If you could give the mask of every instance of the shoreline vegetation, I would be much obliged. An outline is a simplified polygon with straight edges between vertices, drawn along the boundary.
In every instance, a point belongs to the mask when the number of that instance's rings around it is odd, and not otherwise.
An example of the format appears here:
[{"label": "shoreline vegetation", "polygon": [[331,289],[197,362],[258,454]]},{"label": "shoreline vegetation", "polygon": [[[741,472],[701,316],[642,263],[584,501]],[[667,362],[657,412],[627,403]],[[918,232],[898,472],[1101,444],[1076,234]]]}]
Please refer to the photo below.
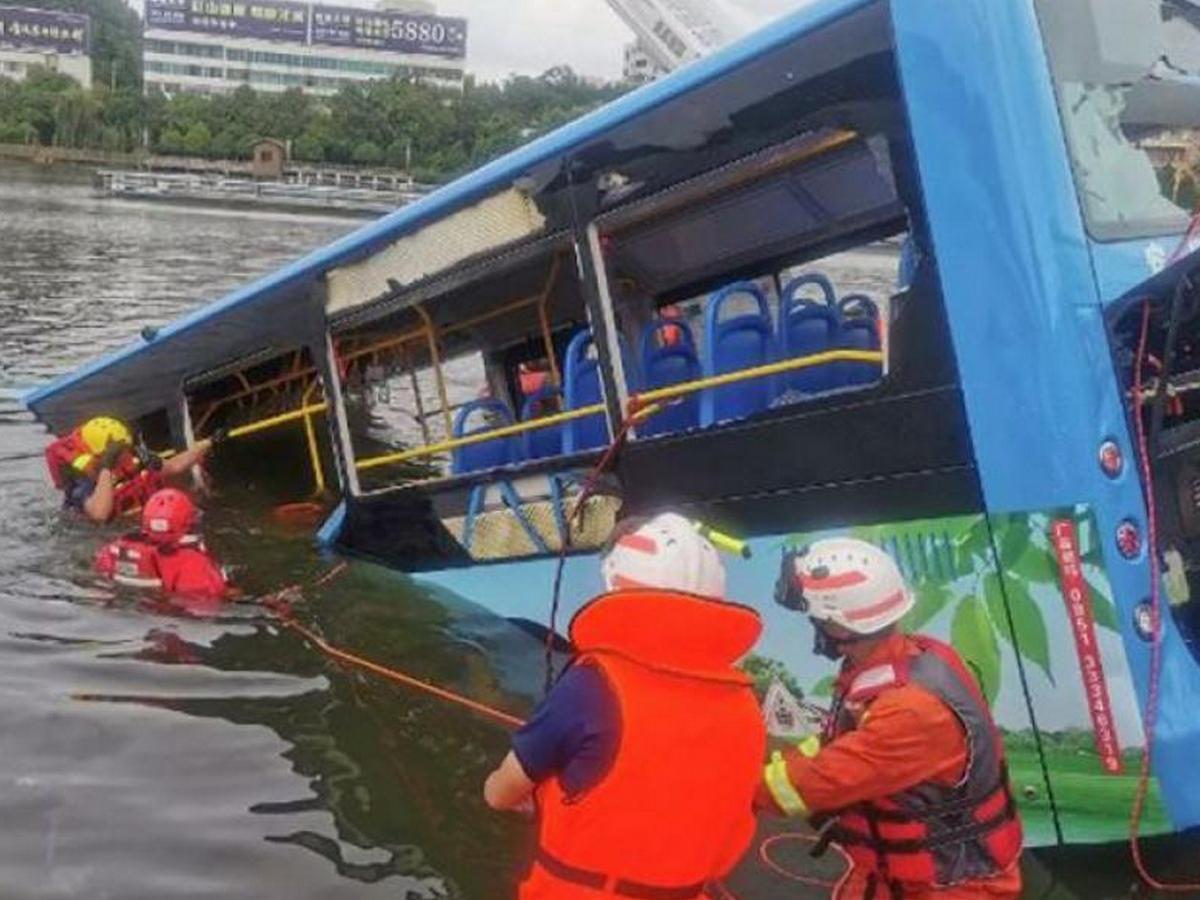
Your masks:
[{"label": "shoreline vegetation", "polygon": [[21,83],[0,77],[0,144],[114,155],[149,155],[224,160],[248,160],[253,142],[267,136],[290,143],[293,162],[400,169],[419,182],[439,183],[475,167],[619,96],[628,86],[619,84],[593,85],[563,66],[536,77],[516,76],[499,85],[466,83],[461,92],[398,79],[348,85],[332,97],[318,98],[293,88],[282,94],[264,94],[243,85],[229,95],[143,94],[139,88],[113,90],[101,84],[87,91],[67,75],[36,69]]},{"label": "shoreline vegetation", "polygon": [[163,156],[236,161],[250,158],[252,142],[267,136],[290,143],[293,162],[398,169],[420,182],[441,184],[625,93],[632,85],[621,83],[594,84],[566,66],[553,67],[539,76],[512,76],[500,84],[478,82],[468,75],[461,90],[437,87],[400,78],[345,85],[334,97],[315,97],[295,87],[281,94],[257,92],[245,84],[228,95],[143,93],[141,66],[141,20],[122,0],[26,0],[26,6],[87,13],[93,20],[93,87],[87,90],[65,75],[35,68],[22,83],[0,77],[0,144],[51,149],[40,159],[69,159],[73,150],[98,155]]}]

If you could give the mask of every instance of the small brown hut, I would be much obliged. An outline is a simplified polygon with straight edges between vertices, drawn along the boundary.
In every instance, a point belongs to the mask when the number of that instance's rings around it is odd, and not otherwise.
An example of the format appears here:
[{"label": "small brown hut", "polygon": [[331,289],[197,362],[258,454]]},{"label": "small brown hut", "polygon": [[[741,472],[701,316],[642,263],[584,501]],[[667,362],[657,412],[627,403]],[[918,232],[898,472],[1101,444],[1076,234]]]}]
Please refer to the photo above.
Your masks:
[{"label": "small brown hut", "polygon": [[262,180],[279,180],[282,176],[288,155],[288,148],[285,143],[273,138],[263,138],[253,143],[252,166],[252,173],[254,178]]}]

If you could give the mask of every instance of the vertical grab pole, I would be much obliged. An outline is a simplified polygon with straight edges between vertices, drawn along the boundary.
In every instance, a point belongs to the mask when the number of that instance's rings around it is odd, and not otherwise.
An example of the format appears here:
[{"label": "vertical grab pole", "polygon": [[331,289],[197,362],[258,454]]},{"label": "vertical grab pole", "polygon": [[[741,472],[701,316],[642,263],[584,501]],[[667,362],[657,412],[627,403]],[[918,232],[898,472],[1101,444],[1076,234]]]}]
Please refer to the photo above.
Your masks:
[{"label": "vertical grab pole", "polygon": [[[620,341],[598,227],[595,222],[589,222],[585,233],[586,245],[578,248],[582,279],[588,314],[597,348],[601,348],[600,356],[602,363],[607,354],[608,367],[601,365],[601,383],[610,420],[610,434],[615,436],[629,406],[629,393]],[[631,427],[628,432],[629,437],[636,437],[636,429]]]},{"label": "vertical grab pole", "polygon": [[552,334],[550,327],[548,307],[558,280],[561,266],[561,254],[556,252],[547,282],[538,303],[538,312],[544,347],[554,385],[561,388],[562,381],[556,358]]},{"label": "vertical grab pole", "polygon": [[321,341],[310,344],[310,350],[316,363],[326,401],[327,421],[335,454],[338,460],[337,470],[344,491],[351,496],[359,496],[361,490],[341,385],[339,365],[332,337],[327,330],[322,329]]},{"label": "vertical grab pole", "polygon": [[429,429],[427,417],[414,362],[409,357],[408,351],[402,346],[400,350],[404,364],[407,368],[414,396],[416,409],[424,443],[428,445],[434,443]]},{"label": "vertical grab pole", "polygon": [[434,367],[439,398],[442,406],[442,411],[445,428],[446,440],[453,439],[453,425],[447,392],[441,365],[440,351],[438,345],[438,328],[422,304],[417,303],[413,307],[420,316],[424,324],[428,347],[432,363]]},{"label": "vertical grab pole", "polygon": [[[306,414],[303,419],[306,440],[314,477],[314,494],[323,494],[327,488],[313,421],[311,414]],[[301,404],[301,408],[306,408],[313,394],[321,382],[315,377],[312,383],[305,392]]]},{"label": "vertical grab pole", "polygon": [[[177,409],[178,425],[182,434],[184,448],[191,448],[196,442],[195,431],[192,423],[189,403],[186,393],[181,391],[179,397],[179,404]],[[198,489],[203,489],[205,485],[202,472],[198,465],[190,468],[190,473],[194,486]]]}]

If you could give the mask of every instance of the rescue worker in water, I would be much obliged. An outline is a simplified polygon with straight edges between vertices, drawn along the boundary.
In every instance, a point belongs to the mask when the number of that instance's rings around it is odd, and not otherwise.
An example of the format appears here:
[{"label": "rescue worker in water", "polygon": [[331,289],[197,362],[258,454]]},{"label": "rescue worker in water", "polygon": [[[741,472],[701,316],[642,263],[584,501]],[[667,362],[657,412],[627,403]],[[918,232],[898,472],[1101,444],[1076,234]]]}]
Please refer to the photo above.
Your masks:
[{"label": "rescue worker in water", "polygon": [[705,883],[728,874],[748,847],[756,829],[752,803],[765,752],[765,726],[748,678],[733,665],[756,642],[762,623],[754,610],[724,601],[725,571],[716,550],[685,518],[667,513],[646,521],[622,523],[602,561],[606,592],[589,602],[574,618],[569,630],[577,655],[529,723],[514,733],[512,750],[486,781],[484,793],[488,805],[500,810],[537,807],[538,846],[529,874],[518,889],[521,900],[569,900],[604,896],[682,900],[705,897]]},{"label": "rescue worker in water", "polygon": [[197,533],[198,515],[195,505],[184,492],[166,487],[154,493],[143,506],[140,531],[130,533],[102,547],[96,555],[95,566],[98,573],[124,585],[162,592],[185,605],[191,612],[213,612],[232,594],[225,572],[209,552],[202,539]]},{"label": "rescue worker in water", "polygon": [[810,616],[816,632],[815,653],[843,661],[835,684],[833,708],[823,736],[806,739],[797,749],[772,755],[757,800],[759,807],[808,818],[851,856],[852,868],[837,900],[999,900],[1020,896],[1022,831],[1009,783],[1002,740],[975,680],[953,648],[926,636],[902,634],[897,625],[915,601],[894,560],[879,548],[861,540],[841,538],[818,541],[799,554],[785,553],[775,597],[780,603]]},{"label": "rescue worker in water", "polygon": [[47,466],[53,483],[64,495],[64,507],[78,510],[92,522],[104,523],[119,515],[137,510],[169,478],[182,475],[206,458],[218,436],[203,441],[168,459],[163,459],[143,448],[135,446],[132,435],[126,425],[112,417],[94,417],[68,434],[55,440],[46,449]]}]

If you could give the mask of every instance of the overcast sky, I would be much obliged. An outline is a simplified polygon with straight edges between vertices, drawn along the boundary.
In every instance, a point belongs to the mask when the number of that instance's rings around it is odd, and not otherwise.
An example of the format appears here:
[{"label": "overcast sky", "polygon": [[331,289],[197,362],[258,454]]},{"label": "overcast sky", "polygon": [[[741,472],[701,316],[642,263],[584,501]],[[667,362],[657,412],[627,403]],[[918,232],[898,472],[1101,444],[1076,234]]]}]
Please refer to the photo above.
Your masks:
[{"label": "overcast sky", "polygon": [[[464,17],[469,20],[468,68],[486,80],[500,79],[511,73],[538,74],[556,64],[566,63],[582,74],[613,79],[621,74],[623,48],[632,38],[632,33],[603,0],[437,0],[439,13]],[[809,0],[715,0],[724,3],[749,25],[760,24],[788,10],[804,4]],[[369,7],[375,5],[369,0],[339,0],[350,5]],[[128,0],[141,13],[143,0]]]}]

